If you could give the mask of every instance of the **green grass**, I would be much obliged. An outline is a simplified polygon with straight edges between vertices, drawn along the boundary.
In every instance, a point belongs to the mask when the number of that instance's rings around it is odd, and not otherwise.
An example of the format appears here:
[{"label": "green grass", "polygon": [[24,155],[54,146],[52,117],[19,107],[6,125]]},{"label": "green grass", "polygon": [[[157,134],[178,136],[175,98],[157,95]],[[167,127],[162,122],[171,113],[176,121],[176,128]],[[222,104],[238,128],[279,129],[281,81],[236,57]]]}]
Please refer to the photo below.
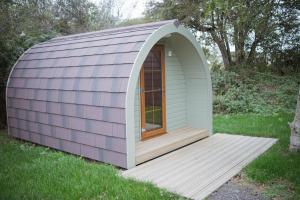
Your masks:
[{"label": "green grass", "polygon": [[[268,185],[269,190],[267,195],[271,197],[283,195],[282,198],[293,199],[300,199],[300,153],[291,153],[288,149],[290,133],[288,122],[291,122],[293,118],[292,114],[282,113],[270,116],[264,116],[252,114],[226,115],[216,115],[214,118],[214,132],[224,132],[228,133],[252,136],[278,138],[278,142],[271,149],[254,161],[244,169],[245,174],[252,180],[259,183]],[[276,192],[282,193],[277,195]]]},{"label": "green grass", "polygon": [[47,148],[36,146],[7,137],[5,132],[1,130],[0,135],[0,199],[92,199],[179,199],[180,197],[157,188],[150,184],[137,182],[132,180],[128,180],[123,178],[118,175],[118,170],[112,166],[94,162],[89,162],[81,158],[60,152],[55,151]]},{"label": "green grass", "polygon": [[[64,153],[37,146],[7,137],[5,131],[0,131],[0,199],[180,199],[180,197],[159,189],[148,183],[142,183],[120,177],[116,168],[112,166],[95,162],[89,162],[81,158]],[[273,147],[245,168],[244,172],[250,180],[266,185],[267,189],[266,195],[272,198],[293,199],[300,199],[300,154],[290,153],[288,149],[290,131],[287,122],[292,121],[293,114],[281,114],[270,116],[263,116],[252,114],[241,114],[239,115],[216,115],[214,118],[214,132],[223,132],[235,134],[278,138],[280,140]]]}]

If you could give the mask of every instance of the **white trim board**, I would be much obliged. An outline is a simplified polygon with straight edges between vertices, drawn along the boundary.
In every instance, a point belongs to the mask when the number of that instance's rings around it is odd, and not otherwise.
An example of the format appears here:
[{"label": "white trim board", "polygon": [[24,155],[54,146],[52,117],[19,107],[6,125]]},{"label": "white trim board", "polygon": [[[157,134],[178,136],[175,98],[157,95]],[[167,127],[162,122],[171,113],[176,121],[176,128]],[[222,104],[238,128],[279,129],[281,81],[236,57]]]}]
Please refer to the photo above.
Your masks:
[{"label": "white trim board", "polygon": [[[204,128],[208,129],[210,134],[212,134],[212,95],[211,78],[206,59],[200,45],[196,40],[193,34],[187,29],[180,25],[178,26],[171,24],[167,24],[154,31],[146,40],[135,59],[128,83],[127,87],[125,111],[126,115],[126,138],[127,160],[127,168],[130,169],[136,165],[135,160],[135,124],[134,113],[135,97],[136,87],[139,77],[141,67],[146,57],[153,46],[160,40],[166,36],[171,35],[171,39],[173,36],[177,39],[172,43],[183,46],[180,53],[180,48],[177,49],[178,55],[182,55],[185,58],[180,60],[186,60],[185,66],[191,68],[191,71],[202,72],[205,79],[201,76],[191,77],[191,81],[194,81],[195,77],[198,81],[205,80],[206,90],[203,92],[200,87],[195,93],[202,93],[206,97],[201,103],[199,98],[195,102],[190,100],[189,102],[191,105],[187,112],[191,113],[190,122],[188,125],[195,128]],[[204,113],[192,108],[199,105],[201,105],[206,108]],[[191,115],[198,115],[195,113],[201,114],[202,117],[195,118]]]}]

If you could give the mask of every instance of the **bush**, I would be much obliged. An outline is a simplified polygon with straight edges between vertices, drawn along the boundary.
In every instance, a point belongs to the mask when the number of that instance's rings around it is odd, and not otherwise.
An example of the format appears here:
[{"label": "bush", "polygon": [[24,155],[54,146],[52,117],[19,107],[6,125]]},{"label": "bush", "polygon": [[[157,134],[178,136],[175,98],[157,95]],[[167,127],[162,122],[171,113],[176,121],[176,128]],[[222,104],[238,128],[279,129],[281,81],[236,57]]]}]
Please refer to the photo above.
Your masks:
[{"label": "bush", "polygon": [[6,127],[6,118],[7,120],[6,113],[6,86],[8,77],[11,70],[11,69],[19,57],[21,56],[24,51],[35,44],[48,40],[53,37],[57,34],[54,32],[50,32],[46,34],[41,34],[37,36],[21,36],[9,39],[5,38],[5,39],[0,38],[0,78],[1,76],[0,83],[0,111],[1,109],[0,118],[0,129],[2,129]]},{"label": "bush", "polygon": [[239,71],[232,71],[218,70],[212,71],[212,84],[214,96],[213,103],[215,113],[250,113],[271,114],[281,112],[294,112],[296,102],[296,98],[299,88],[300,74],[296,74],[282,77],[269,72],[262,73],[252,70],[248,70],[240,66]]}]

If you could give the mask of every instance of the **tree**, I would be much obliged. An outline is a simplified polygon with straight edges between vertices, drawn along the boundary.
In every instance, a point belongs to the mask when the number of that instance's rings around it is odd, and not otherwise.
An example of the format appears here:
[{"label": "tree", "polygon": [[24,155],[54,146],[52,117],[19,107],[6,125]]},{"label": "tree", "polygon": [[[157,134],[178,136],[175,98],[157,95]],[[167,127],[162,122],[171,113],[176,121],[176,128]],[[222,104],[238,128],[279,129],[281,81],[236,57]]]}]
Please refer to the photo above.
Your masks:
[{"label": "tree", "polygon": [[[293,0],[238,0],[198,0],[194,1],[186,0],[165,0],[161,2],[152,1],[147,5],[146,16],[155,20],[176,18],[191,28],[195,32],[199,31],[203,33],[204,39],[210,43],[216,44],[221,54],[225,68],[235,64],[248,63],[255,61],[258,50],[262,51],[275,41],[279,44],[275,48],[285,48],[288,46],[285,39],[287,34],[295,35],[294,33],[298,28],[297,15],[297,2]],[[235,52],[235,60],[232,56],[232,50],[234,46]]]},{"label": "tree", "polygon": [[293,152],[297,152],[300,151],[300,88],[299,91],[298,97],[297,101],[297,105],[296,107],[295,116],[293,122],[289,124],[291,129],[290,145],[289,150]]},{"label": "tree", "polygon": [[79,0],[2,0],[0,4],[0,90],[0,120],[0,129],[5,128],[6,124],[5,99],[5,95],[7,79],[11,68],[21,54],[27,49],[33,45],[50,39],[56,36],[89,31],[99,30],[110,27],[115,26],[119,19],[114,10],[114,1],[110,0],[100,0],[97,5],[91,1]]},{"label": "tree", "polygon": [[55,18],[55,29],[60,33],[65,34],[78,33],[96,30],[100,30],[104,28],[108,28],[114,26],[117,20],[118,20],[118,16],[114,16],[114,1],[110,0],[103,0],[97,4],[93,3],[92,1],[80,0],[56,0],[53,7],[53,14]]}]

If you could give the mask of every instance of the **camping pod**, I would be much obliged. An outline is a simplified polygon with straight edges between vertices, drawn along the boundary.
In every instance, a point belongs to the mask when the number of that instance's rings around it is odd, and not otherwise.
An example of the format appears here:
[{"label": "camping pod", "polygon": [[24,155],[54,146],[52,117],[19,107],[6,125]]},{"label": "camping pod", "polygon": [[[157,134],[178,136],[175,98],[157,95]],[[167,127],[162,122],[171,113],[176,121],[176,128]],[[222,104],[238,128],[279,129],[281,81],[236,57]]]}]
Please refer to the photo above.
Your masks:
[{"label": "camping pod", "polygon": [[131,168],[141,163],[184,146],[208,136],[212,133],[212,91],[210,74],[204,54],[199,44],[191,32],[175,20],[156,22],[55,38],[45,42],[35,45],[26,51],[17,61],[10,74],[7,86],[7,113],[9,134],[14,137],[59,150],[125,168]]}]

